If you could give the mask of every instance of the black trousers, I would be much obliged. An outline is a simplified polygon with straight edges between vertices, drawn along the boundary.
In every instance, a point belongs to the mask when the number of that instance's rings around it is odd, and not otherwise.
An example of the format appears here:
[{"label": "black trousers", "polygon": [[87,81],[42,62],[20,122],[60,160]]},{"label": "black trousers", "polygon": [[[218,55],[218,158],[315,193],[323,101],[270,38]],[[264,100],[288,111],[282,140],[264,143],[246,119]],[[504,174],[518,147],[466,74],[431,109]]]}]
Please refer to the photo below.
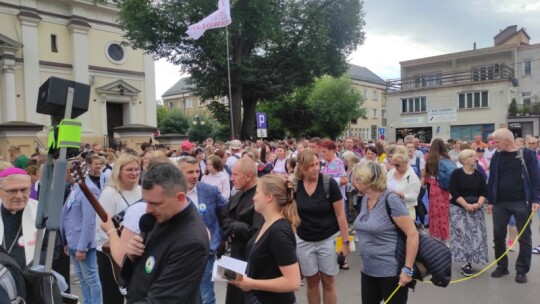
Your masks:
[{"label": "black trousers", "polygon": [[120,293],[119,286],[115,279],[111,263],[112,262],[106,254],[99,250],[96,251],[98,265],[99,275],[102,287],[103,304],[120,304],[124,303],[124,296]]},{"label": "black trousers", "polygon": [[[398,286],[399,278],[398,276],[392,277],[374,277],[367,275],[362,272],[361,277],[361,292],[362,304],[380,304],[384,300],[388,298],[396,288]],[[391,299],[389,303],[394,304],[402,304],[407,303],[408,295],[408,288],[400,287]]]},{"label": "black trousers", "polygon": [[[517,259],[515,268],[517,273],[525,274],[529,272],[531,264],[532,252],[532,236],[530,224],[525,227],[525,224],[532,211],[530,205],[522,201],[516,202],[496,202],[493,206],[493,224],[494,236],[495,254],[496,258],[500,257],[506,250],[506,243],[507,227],[511,216],[513,215],[516,221],[516,226],[518,231],[525,229],[519,240],[519,254]],[[505,255],[498,263],[498,268],[508,269],[508,259]]]}]

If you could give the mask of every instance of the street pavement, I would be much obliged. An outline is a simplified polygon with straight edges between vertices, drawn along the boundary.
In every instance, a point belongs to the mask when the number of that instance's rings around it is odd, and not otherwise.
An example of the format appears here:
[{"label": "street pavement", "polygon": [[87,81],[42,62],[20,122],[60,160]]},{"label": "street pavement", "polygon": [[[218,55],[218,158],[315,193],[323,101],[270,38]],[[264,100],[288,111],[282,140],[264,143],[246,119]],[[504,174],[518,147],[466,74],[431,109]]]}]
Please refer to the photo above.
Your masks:
[{"label": "street pavement", "polygon": [[[415,292],[410,291],[408,303],[421,304],[434,304],[488,303],[493,304],[520,303],[540,303],[540,255],[533,255],[531,269],[528,275],[529,282],[525,284],[518,284],[514,282],[515,272],[515,262],[519,249],[516,243],[516,251],[508,253],[510,275],[495,279],[490,277],[490,273],[494,270],[495,265],[480,276],[460,283],[452,284],[445,288],[437,287],[428,283],[418,282]],[[341,270],[337,277],[338,303],[361,303],[360,288],[360,279],[361,257],[354,251],[348,259],[350,270]],[[216,282],[215,287],[217,304],[225,304],[226,283]],[[494,260],[491,216],[487,215],[488,242],[490,263]],[[532,219],[533,246],[540,245],[539,222],[537,214]],[[298,304],[307,304],[305,285],[296,294]],[[456,263],[453,267],[452,280],[463,279],[460,271],[461,265]],[[80,296],[79,286],[72,286],[74,293]],[[473,269],[477,272],[484,268],[473,264]]]}]

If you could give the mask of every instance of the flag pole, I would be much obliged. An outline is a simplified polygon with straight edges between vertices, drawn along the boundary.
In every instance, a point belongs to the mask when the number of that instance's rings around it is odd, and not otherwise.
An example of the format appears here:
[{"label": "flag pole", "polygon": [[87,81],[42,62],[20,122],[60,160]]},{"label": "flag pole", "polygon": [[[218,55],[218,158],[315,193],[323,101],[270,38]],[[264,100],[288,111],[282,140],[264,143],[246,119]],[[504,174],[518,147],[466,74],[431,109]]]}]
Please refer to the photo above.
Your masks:
[{"label": "flag pole", "polygon": [[229,102],[230,118],[231,140],[235,139],[234,128],[233,116],[232,97],[231,83],[230,64],[229,45],[229,41],[228,26],[226,26],[226,40],[227,60],[228,81],[228,98]]}]

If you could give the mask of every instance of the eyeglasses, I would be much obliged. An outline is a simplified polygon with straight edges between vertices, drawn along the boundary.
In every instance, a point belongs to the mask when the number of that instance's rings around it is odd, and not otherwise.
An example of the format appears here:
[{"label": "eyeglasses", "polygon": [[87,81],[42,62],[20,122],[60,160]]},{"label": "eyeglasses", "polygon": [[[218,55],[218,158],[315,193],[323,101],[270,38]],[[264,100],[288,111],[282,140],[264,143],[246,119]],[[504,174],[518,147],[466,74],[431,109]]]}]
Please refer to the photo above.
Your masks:
[{"label": "eyeglasses", "polygon": [[2,190],[8,194],[9,195],[14,196],[21,192],[21,194],[25,195],[29,193],[30,189],[30,188],[12,189],[5,189],[0,187],[0,190]]}]

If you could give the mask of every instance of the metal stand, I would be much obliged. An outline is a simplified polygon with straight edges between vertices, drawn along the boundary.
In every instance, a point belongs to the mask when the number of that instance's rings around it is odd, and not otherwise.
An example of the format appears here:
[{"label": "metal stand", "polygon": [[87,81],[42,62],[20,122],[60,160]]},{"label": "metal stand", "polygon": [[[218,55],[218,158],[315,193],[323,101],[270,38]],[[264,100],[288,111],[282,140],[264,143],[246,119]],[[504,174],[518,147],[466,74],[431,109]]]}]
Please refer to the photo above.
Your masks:
[{"label": "metal stand", "polygon": [[[41,251],[43,244],[43,233],[46,225],[49,234],[48,237],[47,251],[45,263],[45,272],[51,272],[56,239],[56,235],[59,230],[63,203],[67,169],[67,147],[61,147],[59,157],[54,164],[53,170],[53,153],[52,148],[49,152],[44,173],[40,181],[40,195],[38,209],[38,213],[36,217],[36,225],[38,232],[35,250],[33,265],[38,265],[40,262]],[[69,87],[66,102],[65,113],[64,118],[68,119],[71,118],[73,103],[74,91],[74,87]]]}]

